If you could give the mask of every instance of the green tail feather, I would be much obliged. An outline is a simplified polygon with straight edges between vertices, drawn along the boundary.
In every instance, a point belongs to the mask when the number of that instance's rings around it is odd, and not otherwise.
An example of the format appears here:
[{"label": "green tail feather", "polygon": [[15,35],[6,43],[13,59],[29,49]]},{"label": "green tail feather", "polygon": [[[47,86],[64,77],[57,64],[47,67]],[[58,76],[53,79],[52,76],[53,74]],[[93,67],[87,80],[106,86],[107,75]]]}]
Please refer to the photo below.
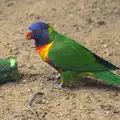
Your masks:
[{"label": "green tail feather", "polygon": [[93,73],[96,77],[101,79],[109,83],[114,84],[120,84],[120,77],[110,71],[107,71],[103,72],[93,72]]}]

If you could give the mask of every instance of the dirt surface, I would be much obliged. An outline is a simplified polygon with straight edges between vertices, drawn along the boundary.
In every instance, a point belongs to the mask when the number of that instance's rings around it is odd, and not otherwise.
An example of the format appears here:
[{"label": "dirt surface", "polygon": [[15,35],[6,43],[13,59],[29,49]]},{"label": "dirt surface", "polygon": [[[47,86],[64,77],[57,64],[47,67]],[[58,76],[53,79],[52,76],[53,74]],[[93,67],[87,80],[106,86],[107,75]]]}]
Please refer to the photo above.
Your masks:
[{"label": "dirt surface", "polygon": [[[5,84],[0,86],[0,120],[120,120],[120,88],[113,87],[100,82],[96,82],[96,80],[89,80],[85,79],[82,81],[86,84],[78,84],[73,88],[66,88],[62,90],[56,88],[56,86],[54,78],[55,70],[42,61],[39,56],[36,52],[34,46],[34,41],[25,41],[25,35],[28,26],[33,22],[40,21],[44,21],[49,23],[55,27],[58,32],[65,34],[75,39],[82,44],[93,51],[100,56],[110,61],[116,65],[120,66],[120,1],[118,0],[54,0],[0,0],[0,57],[16,56],[19,64],[19,70],[23,75],[21,81]],[[30,97],[37,92],[41,92],[42,94],[37,96],[33,103],[32,108],[36,112],[38,116],[34,115],[29,109],[27,102]]]}]

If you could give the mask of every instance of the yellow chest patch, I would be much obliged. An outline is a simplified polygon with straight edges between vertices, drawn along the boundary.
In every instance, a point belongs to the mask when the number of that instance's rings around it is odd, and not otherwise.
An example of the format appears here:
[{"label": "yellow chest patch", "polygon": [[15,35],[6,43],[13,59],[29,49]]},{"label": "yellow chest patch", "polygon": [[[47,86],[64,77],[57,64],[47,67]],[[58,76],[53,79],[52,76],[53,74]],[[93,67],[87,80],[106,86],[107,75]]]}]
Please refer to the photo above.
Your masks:
[{"label": "yellow chest patch", "polygon": [[43,61],[44,60],[45,61],[48,57],[48,52],[52,45],[52,43],[48,44],[44,46],[41,47],[37,50]]}]

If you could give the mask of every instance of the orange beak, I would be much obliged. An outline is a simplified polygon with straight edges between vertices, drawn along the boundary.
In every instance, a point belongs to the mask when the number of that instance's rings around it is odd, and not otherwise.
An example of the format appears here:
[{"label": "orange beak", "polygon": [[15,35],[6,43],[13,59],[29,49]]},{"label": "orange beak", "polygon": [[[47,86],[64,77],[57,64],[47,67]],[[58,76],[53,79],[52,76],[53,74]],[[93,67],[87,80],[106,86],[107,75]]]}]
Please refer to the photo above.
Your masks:
[{"label": "orange beak", "polygon": [[33,37],[33,33],[32,32],[28,32],[27,31],[26,36],[27,41],[28,39],[32,39]]}]

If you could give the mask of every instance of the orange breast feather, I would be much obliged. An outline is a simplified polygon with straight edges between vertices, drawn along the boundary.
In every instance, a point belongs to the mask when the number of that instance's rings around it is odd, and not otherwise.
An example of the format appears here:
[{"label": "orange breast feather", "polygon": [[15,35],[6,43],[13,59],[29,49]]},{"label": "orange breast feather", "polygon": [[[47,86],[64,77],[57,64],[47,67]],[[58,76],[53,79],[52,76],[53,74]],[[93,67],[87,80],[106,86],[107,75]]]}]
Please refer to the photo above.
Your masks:
[{"label": "orange breast feather", "polygon": [[38,47],[37,50],[43,61],[46,61],[48,58],[48,53],[51,47],[52,47],[52,43],[48,44],[47,44],[41,47]]}]

